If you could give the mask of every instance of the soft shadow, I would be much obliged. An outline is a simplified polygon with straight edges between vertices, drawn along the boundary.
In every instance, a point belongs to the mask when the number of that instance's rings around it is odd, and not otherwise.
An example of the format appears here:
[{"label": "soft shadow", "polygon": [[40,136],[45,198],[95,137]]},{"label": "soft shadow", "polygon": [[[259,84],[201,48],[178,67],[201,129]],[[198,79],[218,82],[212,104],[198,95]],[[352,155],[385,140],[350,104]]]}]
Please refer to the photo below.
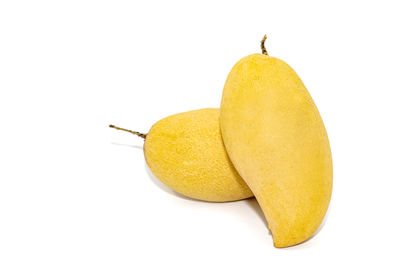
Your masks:
[{"label": "soft shadow", "polygon": [[[151,171],[146,162],[144,162],[145,168],[146,171],[152,182],[159,188],[165,192],[176,197],[186,200],[188,200],[200,202],[208,202],[206,201],[200,200],[187,197],[171,189],[160,181]],[[143,146],[126,144],[121,143],[111,142],[112,145],[121,146],[138,149],[143,150]]]},{"label": "soft shadow", "polygon": [[164,184],[156,177],[154,175],[151,171],[146,162],[144,163],[146,171],[152,182],[159,188],[165,192],[176,197],[186,200],[197,201],[201,201],[199,200],[198,200],[190,198],[178,193],[170,188]]},{"label": "soft shadow", "polygon": [[143,146],[135,145],[126,144],[120,143],[111,142],[112,145],[121,146],[134,148],[139,149],[143,149]]},{"label": "soft shadow", "polygon": [[[200,201],[198,200],[189,198],[174,191],[161,182],[158,178],[157,179],[151,171],[146,162],[144,162],[145,168],[146,171],[152,182],[159,188],[165,192],[176,197],[178,197],[182,199],[189,200]],[[121,146],[138,149],[143,150],[143,146],[126,144],[121,143],[111,142],[112,145]]]},{"label": "soft shadow", "polygon": [[251,198],[244,200],[246,204],[254,210],[254,211],[263,222],[265,226],[268,230],[270,235],[272,236],[272,234],[269,228],[268,227],[268,223],[261,208],[258,203],[256,199],[254,198],[255,197]]}]

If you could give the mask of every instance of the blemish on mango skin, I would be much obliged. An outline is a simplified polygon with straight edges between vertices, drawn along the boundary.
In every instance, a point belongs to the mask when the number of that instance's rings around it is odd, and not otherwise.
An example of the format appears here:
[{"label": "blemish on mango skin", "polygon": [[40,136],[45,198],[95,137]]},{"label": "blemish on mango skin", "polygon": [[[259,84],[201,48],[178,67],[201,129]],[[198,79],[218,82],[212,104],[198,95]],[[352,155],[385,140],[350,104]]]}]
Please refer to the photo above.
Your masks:
[{"label": "blemish on mango skin", "polygon": [[264,54],[253,54],[242,59],[233,67],[226,81],[222,98],[220,123],[224,143],[229,156],[236,169],[252,190],[265,215],[270,227],[276,247],[283,247],[292,246],[307,240],[317,229],[323,220],[329,204],[332,190],[332,161],[329,140],[319,113],[311,97],[299,77],[291,67],[281,60]]},{"label": "blemish on mango skin", "polygon": [[220,109],[210,108],[181,113],[167,117],[155,123],[147,135],[145,141],[144,150],[146,161],[150,169],[159,180],[175,191],[188,197],[211,202],[224,202],[245,199],[253,196],[252,192],[237,172],[229,159],[222,141],[219,123]]}]

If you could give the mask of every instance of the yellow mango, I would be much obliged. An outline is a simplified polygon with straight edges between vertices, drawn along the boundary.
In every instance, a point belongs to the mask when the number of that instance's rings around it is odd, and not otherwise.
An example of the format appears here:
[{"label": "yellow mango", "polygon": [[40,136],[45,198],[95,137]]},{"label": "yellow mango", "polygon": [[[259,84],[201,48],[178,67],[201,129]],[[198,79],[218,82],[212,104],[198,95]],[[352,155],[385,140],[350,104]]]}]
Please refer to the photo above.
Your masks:
[{"label": "yellow mango", "polygon": [[245,57],[235,64],[226,80],[222,97],[220,122],[223,140],[230,159],[238,172],[253,192],[267,219],[276,247],[286,247],[298,244],[310,238],[322,222],[330,202],[332,187],[332,163],[330,147],[325,127],[318,111],[310,95],[295,71],[287,64],[278,58],[270,57],[263,48],[263,54],[255,54]]},{"label": "yellow mango", "polygon": [[[130,132],[145,138],[144,151],[146,161],[153,174],[163,183],[175,191],[190,198],[213,202],[224,202],[245,199],[253,196],[252,192],[238,174],[231,163],[223,145],[219,124],[219,109],[209,108],[181,113],[164,118],[153,125],[147,135],[136,132],[125,130]],[[111,128],[124,129],[110,125]]]}]

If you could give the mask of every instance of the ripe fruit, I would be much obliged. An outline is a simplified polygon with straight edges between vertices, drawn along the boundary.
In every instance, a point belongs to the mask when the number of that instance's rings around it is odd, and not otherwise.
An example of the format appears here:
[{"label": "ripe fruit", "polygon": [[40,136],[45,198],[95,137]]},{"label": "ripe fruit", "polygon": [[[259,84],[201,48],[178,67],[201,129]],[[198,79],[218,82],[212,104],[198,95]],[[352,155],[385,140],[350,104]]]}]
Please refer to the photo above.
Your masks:
[{"label": "ripe fruit", "polygon": [[219,124],[219,109],[206,109],[191,111],[170,116],[155,123],[147,135],[127,130],[110,125],[111,127],[130,132],[145,138],[144,151],[146,161],[153,174],[165,184],[177,192],[189,197],[201,200],[216,202],[234,201],[254,196],[251,191],[235,170],[226,153],[222,140]]},{"label": "ripe fruit", "polygon": [[223,140],[228,154],[236,169],[252,190],[265,215],[272,233],[275,247],[286,247],[300,243],[310,238],[322,222],[328,207],[331,195],[332,185],[332,166],[331,153],[328,138],[320,115],[310,95],[300,79],[292,68],[281,60],[268,55],[263,45],[266,37],[262,41],[263,54],[254,54],[243,58],[233,67],[226,81],[222,97],[220,122]]}]

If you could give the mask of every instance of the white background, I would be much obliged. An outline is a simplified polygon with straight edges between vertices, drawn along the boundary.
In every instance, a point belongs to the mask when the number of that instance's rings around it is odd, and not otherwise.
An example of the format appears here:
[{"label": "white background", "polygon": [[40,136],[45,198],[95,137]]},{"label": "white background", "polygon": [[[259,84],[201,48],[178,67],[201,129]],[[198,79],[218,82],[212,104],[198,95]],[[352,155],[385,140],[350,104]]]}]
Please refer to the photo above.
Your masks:
[{"label": "white background", "polygon": [[[0,1],[0,266],[302,266],[399,265],[400,157],[399,99],[400,23],[397,1],[92,1],[85,0],[53,1],[10,1]],[[260,52],[259,43],[264,33],[268,33],[267,48],[270,55],[283,59],[297,71],[313,97],[325,122],[331,143],[334,163],[334,190],[326,222],[319,233],[306,243],[287,249],[275,249],[256,200],[217,204],[194,201],[177,195],[150,176],[146,168],[140,138],[108,128],[109,123],[145,132],[159,119],[175,113],[207,107],[218,107],[226,76],[236,61],[249,54]]]}]

